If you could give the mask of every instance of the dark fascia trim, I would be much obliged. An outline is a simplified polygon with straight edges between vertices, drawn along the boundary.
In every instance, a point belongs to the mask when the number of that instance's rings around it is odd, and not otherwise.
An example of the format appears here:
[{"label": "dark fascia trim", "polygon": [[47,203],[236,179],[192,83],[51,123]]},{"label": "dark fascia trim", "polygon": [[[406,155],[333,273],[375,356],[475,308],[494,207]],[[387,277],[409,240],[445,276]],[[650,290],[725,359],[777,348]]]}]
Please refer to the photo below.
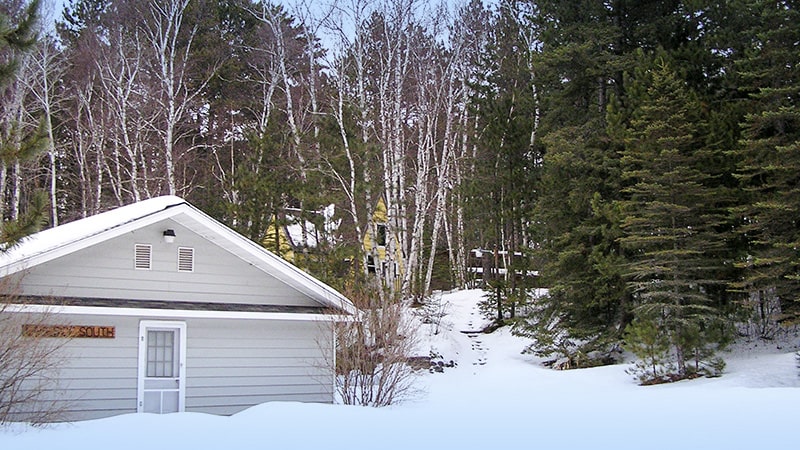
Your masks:
[{"label": "dark fascia trim", "polygon": [[[110,299],[98,298],[24,296],[15,299],[15,303],[32,304],[54,306],[114,307],[121,308],[133,308],[163,310],[210,311],[255,312],[295,313],[300,314],[331,314],[330,308],[305,306],[250,304],[210,302],[169,301],[153,300]],[[336,311],[336,313],[346,313],[343,311]]]}]

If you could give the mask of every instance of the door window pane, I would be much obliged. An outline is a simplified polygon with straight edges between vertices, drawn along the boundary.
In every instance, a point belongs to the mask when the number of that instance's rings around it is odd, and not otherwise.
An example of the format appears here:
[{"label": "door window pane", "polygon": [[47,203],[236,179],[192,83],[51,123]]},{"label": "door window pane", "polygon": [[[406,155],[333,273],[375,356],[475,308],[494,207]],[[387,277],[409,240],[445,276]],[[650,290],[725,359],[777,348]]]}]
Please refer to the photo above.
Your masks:
[{"label": "door window pane", "polygon": [[167,377],[171,378],[175,376],[175,351],[174,347],[175,331],[167,330],[148,330],[147,343],[147,377]]}]

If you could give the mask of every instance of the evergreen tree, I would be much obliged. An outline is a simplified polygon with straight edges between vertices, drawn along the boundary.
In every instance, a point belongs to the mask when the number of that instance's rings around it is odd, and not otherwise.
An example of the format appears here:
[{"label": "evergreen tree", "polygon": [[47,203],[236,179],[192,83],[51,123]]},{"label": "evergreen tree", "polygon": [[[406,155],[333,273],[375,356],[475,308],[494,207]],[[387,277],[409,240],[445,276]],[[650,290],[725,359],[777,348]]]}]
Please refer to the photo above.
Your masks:
[{"label": "evergreen tree", "polygon": [[[13,5],[8,5],[8,9],[0,6],[0,98],[5,102],[9,94],[9,86],[14,84],[23,54],[31,50],[38,40],[37,27],[40,4],[39,0],[34,0],[19,11],[13,11]],[[15,117],[6,117],[6,121],[0,121],[0,162],[2,166],[3,188],[8,166],[14,162],[31,159],[40,153],[48,144],[43,122],[36,128],[27,132]],[[48,206],[45,193],[33,193],[29,202],[22,214],[9,220],[1,216],[2,225],[0,231],[0,249],[5,250],[12,246],[22,238],[38,230],[46,222]],[[5,193],[0,192],[0,201],[5,201]],[[6,211],[3,206],[0,211]]]},{"label": "evergreen tree", "polygon": [[[707,2],[644,1],[640,2],[538,1],[536,5],[542,53],[534,62],[543,109],[539,134],[544,147],[544,162],[538,200],[531,219],[544,285],[550,287],[549,295],[536,302],[536,311],[516,331],[537,338],[539,354],[559,354],[567,359],[565,364],[571,367],[611,360],[623,337],[623,331],[633,317],[632,287],[623,275],[629,272],[629,247],[623,245],[623,219],[632,213],[621,208],[633,193],[624,191],[621,156],[635,143],[623,135],[637,127],[644,130],[644,120],[632,128],[631,122],[641,106],[643,83],[633,87],[628,75],[645,62],[641,55],[663,54],[673,63],[675,76],[699,96],[695,106],[708,112],[714,127],[704,129],[695,146],[705,150],[696,156],[706,168],[703,188],[715,191],[715,203],[707,206],[716,217],[706,219],[716,233],[730,226],[718,217],[720,208],[730,205],[730,162],[718,154],[736,140],[736,103],[724,101],[737,97],[728,81],[730,69],[725,56],[739,47],[725,38],[742,19],[726,5]],[[723,284],[707,282],[703,287],[715,308],[728,308],[730,302]],[[717,266],[705,269],[705,280],[730,279],[732,267]],[[717,240],[712,255],[720,261],[735,248],[719,248]]]},{"label": "evergreen tree", "polygon": [[543,51],[534,61],[542,109],[539,133],[544,155],[537,201],[530,222],[537,247],[534,259],[541,264],[542,283],[550,288],[549,295],[536,301],[535,311],[516,327],[516,332],[536,338],[537,354],[558,355],[564,367],[580,367],[611,361],[628,318],[629,294],[620,273],[622,257],[617,240],[619,233],[617,214],[612,203],[619,198],[619,162],[615,146],[605,135],[605,113],[611,92],[619,98],[625,90],[622,75],[628,51],[638,45],[633,36],[640,26],[638,12],[622,10],[625,5],[585,1],[573,2],[537,1],[538,14],[535,18]]},{"label": "evergreen tree", "polygon": [[[621,227],[625,234],[619,239],[629,256],[630,265],[625,268],[634,296],[636,317],[657,324],[672,349],[672,355],[678,378],[688,376],[695,369],[685,364],[700,348],[712,350],[725,339],[719,334],[718,311],[711,287],[725,282],[716,278],[723,263],[720,257],[725,238],[718,231],[724,220],[724,210],[717,205],[719,192],[707,170],[708,158],[703,143],[704,125],[697,99],[661,56],[654,65],[641,64],[628,91],[630,102],[635,105],[629,125],[625,132],[625,149],[622,153],[622,177],[626,185],[624,192],[630,198],[619,202],[622,215]],[[637,333],[629,333],[628,340],[634,339]]]},{"label": "evergreen tree", "polygon": [[739,148],[733,153],[738,163],[737,175],[745,197],[743,205],[732,210],[739,221],[738,232],[747,245],[737,264],[744,271],[743,278],[733,285],[752,301],[761,320],[770,320],[770,303],[779,302],[782,313],[777,319],[795,321],[800,319],[800,224],[800,100],[800,26],[800,15],[794,2],[773,2],[749,1],[747,14],[752,20],[752,27],[744,32],[749,46],[736,66],[741,89],[750,96],[748,113],[742,125],[744,137]]},{"label": "evergreen tree", "polygon": [[9,4],[0,10],[0,88],[5,88],[15,77],[18,69],[21,53],[28,51],[34,46],[37,41],[36,27],[39,15],[39,0],[33,0],[22,12],[12,11],[15,5]]},{"label": "evergreen tree", "polygon": [[672,371],[673,360],[669,355],[670,351],[669,338],[663,334],[661,327],[654,321],[646,319],[637,318],[627,327],[625,335],[626,341],[625,348],[639,358],[627,372],[637,377],[644,384],[651,384],[667,380]]},{"label": "evergreen tree", "polygon": [[620,178],[617,157],[602,141],[583,135],[571,127],[545,137],[548,150],[544,162],[544,171],[540,187],[542,194],[535,209],[534,237],[541,240],[535,252],[537,261],[541,261],[542,283],[549,288],[548,296],[535,300],[533,313],[514,328],[517,333],[534,339],[535,352],[542,356],[558,355],[565,367],[584,367],[612,361],[625,325],[629,320],[630,293],[622,276],[625,260],[618,242],[620,234],[618,212],[613,200],[617,198]]},{"label": "evergreen tree", "polygon": [[[480,247],[493,253],[491,271],[483,275],[493,299],[487,311],[491,310],[496,321],[501,324],[506,317],[514,317],[517,304],[524,303],[527,296],[523,275],[529,271],[528,260],[521,253],[531,245],[527,224],[537,193],[538,178],[541,165],[541,148],[535,139],[538,103],[533,79],[534,73],[531,59],[535,50],[526,27],[530,19],[522,2],[510,0],[501,2],[490,34],[482,72],[485,76],[476,87],[475,105],[479,112],[481,134],[478,142],[479,150],[475,163],[475,176],[469,189],[472,197],[470,202],[471,218],[480,224],[473,239]],[[500,266],[507,269],[504,275],[499,273]]]}]

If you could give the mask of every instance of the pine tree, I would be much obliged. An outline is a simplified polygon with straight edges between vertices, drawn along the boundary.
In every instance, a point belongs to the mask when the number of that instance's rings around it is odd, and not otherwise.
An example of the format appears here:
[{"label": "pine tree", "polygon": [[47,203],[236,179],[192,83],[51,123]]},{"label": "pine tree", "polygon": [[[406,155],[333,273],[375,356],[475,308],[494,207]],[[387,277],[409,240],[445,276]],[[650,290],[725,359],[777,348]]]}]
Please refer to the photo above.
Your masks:
[{"label": "pine tree", "polygon": [[612,360],[628,319],[629,293],[620,273],[622,257],[617,240],[620,232],[613,202],[619,198],[619,163],[616,149],[606,135],[606,109],[613,92],[619,98],[625,90],[621,70],[625,65],[628,50],[638,45],[629,34],[637,32],[638,12],[626,13],[620,6],[587,1],[570,2],[544,1],[538,3],[535,19],[543,52],[532,62],[537,74],[536,87],[541,97],[542,113],[538,132],[544,155],[537,201],[530,217],[533,239],[537,244],[533,260],[538,261],[543,285],[550,287],[549,295],[536,301],[534,313],[516,327],[516,332],[535,338],[537,354],[562,357],[566,368],[606,363]]},{"label": "pine tree", "polygon": [[[40,0],[32,0],[16,18],[0,8],[0,99],[8,95],[7,89],[15,80],[22,56],[36,44],[38,38],[36,28],[39,15]],[[31,159],[44,150],[48,142],[43,122],[39,127],[29,131],[23,130],[22,125],[14,118],[9,118],[5,123],[0,123],[0,165],[2,165],[3,179],[2,187],[5,187],[5,178],[8,165],[16,161]],[[45,193],[33,193],[31,200],[21,215],[8,220],[1,216],[2,224],[0,231],[0,250],[6,250],[24,237],[36,231],[46,222],[48,206]],[[4,193],[0,191],[0,201],[5,201]],[[4,204],[0,211],[5,211]]]},{"label": "pine tree", "polygon": [[[621,208],[632,193],[623,191],[621,154],[632,149],[626,137],[635,113],[640,115],[644,83],[633,86],[629,74],[645,62],[641,56],[660,52],[671,62],[676,77],[700,97],[695,107],[709,112],[714,128],[704,128],[695,146],[704,150],[696,156],[707,169],[702,187],[714,192],[713,217],[705,218],[716,233],[730,227],[718,217],[720,209],[731,204],[729,162],[718,153],[736,140],[736,103],[725,101],[736,96],[727,80],[731,71],[725,57],[739,45],[723,38],[743,20],[730,6],[707,2],[645,2],[537,1],[537,20],[542,51],[535,63],[543,109],[539,134],[545,150],[538,201],[531,219],[545,286],[550,287],[549,295],[536,301],[537,311],[517,331],[537,338],[539,354],[561,354],[571,366],[611,358],[622,340],[623,331],[633,318],[632,287],[624,276],[630,266],[628,247],[622,246],[624,212]],[[715,309],[726,310],[730,302],[724,284],[708,282],[703,286]],[[705,280],[729,280],[732,268],[716,265],[705,272]],[[721,261],[734,247],[729,248],[713,247],[713,259]],[[636,126],[644,130],[644,120]]]},{"label": "pine tree", "polygon": [[719,329],[718,319],[719,313],[710,287],[724,282],[715,278],[723,264],[719,252],[724,246],[724,236],[717,231],[724,220],[724,212],[717,204],[718,191],[704,163],[707,159],[702,141],[703,121],[696,98],[661,55],[651,67],[643,63],[635,74],[628,98],[635,106],[626,134],[625,149],[622,153],[622,177],[626,185],[624,191],[629,198],[618,202],[623,215],[621,227],[625,234],[619,239],[632,261],[625,271],[634,295],[636,318],[657,323],[670,346],[678,377],[688,376],[695,370],[686,364],[697,348],[710,349],[710,355],[723,337],[711,331]]},{"label": "pine tree", "polygon": [[536,220],[534,237],[542,242],[535,251],[536,261],[542,261],[543,284],[549,288],[549,295],[534,302],[534,313],[515,328],[516,333],[534,338],[535,352],[542,356],[556,355],[566,360],[562,363],[568,367],[583,367],[611,362],[629,317],[630,293],[621,274],[625,261],[618,242],[620,235],[618,212],[614,202],[618,195],[620,179],[617,156],[608,149],[607,143],[585,136],[575,128],[567,128],[557,133],[550,133],[545,139],[548,151],[544,161],[544,170],[540,187],[542,193],[533,216]]},{"label": "pine tree", "polygon": [[[744,136],[740,146],[733,154],[738,164],[737,176],[745,196],[743,205],[732,210],[739,221],[738,231],[746,243],[746,252],[736,264],[744,270],[743,278],[734,284],[734,288],[743,291],[754,304],[754,310],[761,320],[779,319],[797,322],[800,318],[800,226],[800,116],[800,73],[797,62],[800,58],[800,14],[793,2],[770,2],[752,1],[747,3],[753,27],[745,32],[750,44],[737,66],[741,89],[750,96],[749,111],[742,125]],[[770,317],[769,305],[774,302],[779,302],[782,314],[775,318]]]},{"label": "pine tree", "polygon": [[[541,147],[535,140],[539,102],[534,86],[534,72],[531,59],[534,52],[526,27],[529,19],[523,6],[524,2],[509,0],[500,3],[489,37],[482,72],[484,76],[476,87],[476,97],[472,100],[479,112],[481,133],[478,143],[479,150],[475,163],[475,175],[469,188],[471,217],[479,226],[473,239],[480,247],[493,253],[491,272],[483,274],[493,300],[486,310],[499,323],[515,315],[517,307],[527,298],[524,276],[516,276],[530,271],[529,261],[521,254],[530,244],[527,222],[537,195],[537,186],[541,165]],[[501,267],[507,269],[504,274],[498,273]]]},{"label": "pine tree", "polygon": [[651,384],[666,381],[672,371],[671,364],[669,338],[663,334],[658,324],[651,320],[637,318],[626,327],[625,338],[625,348],[639,358],[627,372],[637,377],[642,384]]},{"label": "pine tree", "polygon": [[[37,42],[36,27],[39,15],[39,0],[33,0],[17,18],[10,16],[15,11],[6,11],[5,8],[0,9],[0,88],[5,88],[14,78],[19,68],[19,60],[22,52],[29,51]],[[14,5],[8,5],[9,9]]]}]

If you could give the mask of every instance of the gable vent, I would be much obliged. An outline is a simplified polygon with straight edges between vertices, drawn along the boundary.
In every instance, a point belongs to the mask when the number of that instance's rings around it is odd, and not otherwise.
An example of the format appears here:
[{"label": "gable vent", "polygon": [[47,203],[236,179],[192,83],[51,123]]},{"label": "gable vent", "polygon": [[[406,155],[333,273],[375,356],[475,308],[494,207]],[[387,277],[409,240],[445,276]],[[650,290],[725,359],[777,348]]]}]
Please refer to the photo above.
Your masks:
[{"label": "gable vent", "polygon": [[178,271],[185,272],[194,272],[194,248],[186,247],[178,247]]},{"label": "gable vent", "polygon": [[148,244],[135,244],[135,269],[146,270],[151,270],[152,254],[152,246]]}]

